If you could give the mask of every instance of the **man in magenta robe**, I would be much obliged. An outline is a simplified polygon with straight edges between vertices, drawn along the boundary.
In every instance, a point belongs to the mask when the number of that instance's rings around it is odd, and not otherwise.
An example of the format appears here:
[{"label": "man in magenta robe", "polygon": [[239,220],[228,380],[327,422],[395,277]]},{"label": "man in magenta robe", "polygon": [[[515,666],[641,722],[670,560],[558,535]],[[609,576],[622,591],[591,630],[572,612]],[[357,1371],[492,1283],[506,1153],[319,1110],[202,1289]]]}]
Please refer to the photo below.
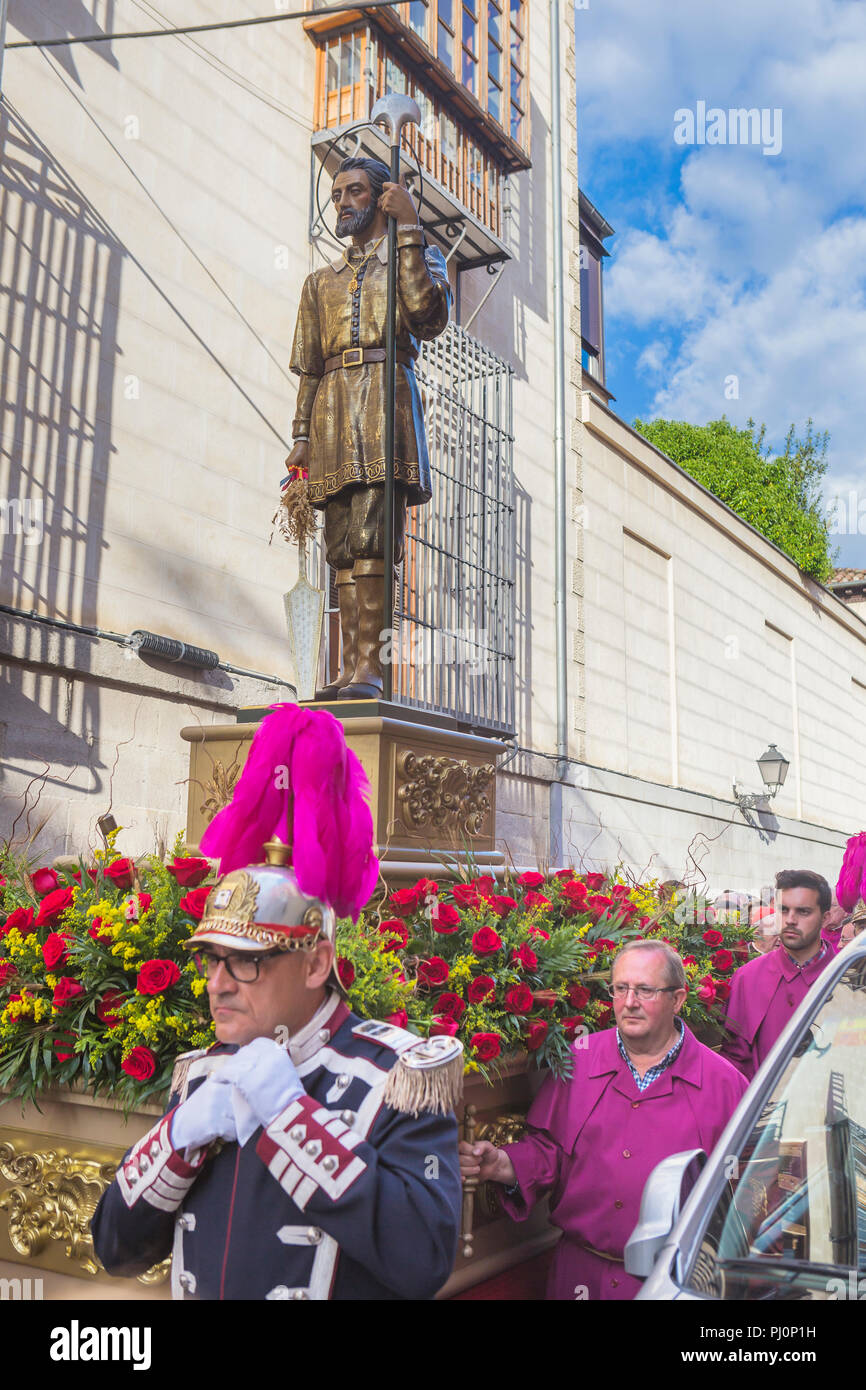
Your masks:
[{"label": "man in magenta robe", "polygon": [[671,946],[646,940],[631,942],[616,955],[611,986],[617,1027],[578,1039],[571,1049],[575,1067],[569,1081],[547,1080],[529,1110],[527,1137],[500,1149],[485,1141],[460,1144],[462,1174],[500,1183],[501,1205],[516,1220],[524,1220],[539,1197],[550,1192],[550,1218],[564,1232],[555,1250],[547,1296],[557,1299],[633,1299],[641,1282],[624,1271],[623,1249],[637,1222],[646,1177],[661,1160],[679,1151],[701,1148],[710,1154],[747,1085],[737,1070],[698,1041],[678,1016],[687,995],[683,963]]},{"label": "man in magenta robe", "polygon": [[753,1077],[793,1014],[825,967],[836,953],[836,946],[822,937],[822,931],[832,914],[832,894],[829,884],[821,875],[807,870],[785,870],[776,875],[777,915],[781,927],[778,948],[743,965],[733,976],[726,1017],[729,1035],[722,1047],[723,1054],[749,1079]]}]

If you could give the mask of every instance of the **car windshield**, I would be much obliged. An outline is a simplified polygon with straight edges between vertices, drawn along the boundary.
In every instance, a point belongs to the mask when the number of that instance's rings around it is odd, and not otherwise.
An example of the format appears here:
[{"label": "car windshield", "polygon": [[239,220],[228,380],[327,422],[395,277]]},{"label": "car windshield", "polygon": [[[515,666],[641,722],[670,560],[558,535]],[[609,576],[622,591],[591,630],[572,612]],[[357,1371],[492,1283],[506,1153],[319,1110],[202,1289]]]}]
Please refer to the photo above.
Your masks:
[{"label": "car windshield", "polygon": [[866,961],[860,960],[844,974],[803,1036],[741,1151],[727,1159],[727,1181],[686,1281],[688,1288],[719,1299],[831,1299],[863,1297],[866,1288]]}]

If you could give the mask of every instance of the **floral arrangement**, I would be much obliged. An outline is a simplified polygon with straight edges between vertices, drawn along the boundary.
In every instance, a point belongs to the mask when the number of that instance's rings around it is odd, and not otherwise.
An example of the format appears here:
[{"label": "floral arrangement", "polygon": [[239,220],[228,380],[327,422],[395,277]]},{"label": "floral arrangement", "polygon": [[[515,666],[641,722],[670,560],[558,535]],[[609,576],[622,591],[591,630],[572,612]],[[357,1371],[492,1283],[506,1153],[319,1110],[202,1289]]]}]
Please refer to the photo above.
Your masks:
[{"label": "floral arrangement", "polygon": [[[338,931],[338,969],[355,1011],[393,1021],[422,1035],[453,1034],[465,1044],[467,1071],[477,1071],[489,1080],[509,1054],[528,1054],[560,1075],[570,1074],[572,1042],[612,1023],[612,1002],[608,989],[614,957],[624,942],[640,938],[665,940],[682,954],[689,987],[682,1013],[698,1030],[717,1029],[734,969],[749,958],[748,935],[738,923],[719,923],[711,906],[691,893],[665,898],[657,883],[628,883],[623,876],[563,869],[549,875],[531,871],[497,882],[488,875],[441,886],[427,878],[390,894],[378,914],[364,916],[356,927],[342,923]],[[371,953],[378,963],[375,978],[367,968]],[[390,971],[380,968],[383,957],[391,960]]]},{"label": "floral arrangement", "polygon": [[[387,1019],[421,1035],[457,1035],[465,1045],[467,1070],[491,1080],[509,1056],[522,1054],[567,1076],[573,1040],[610,1025],[613,1004],[607,991],[613,959],[624,942],[640,937],[669,941],[683,955],[690,990],[682,1013],[698,1028],[717,1023],[733,970],[748,957],[747,933],[737,924],[716,923],[712,908],[692,893],[667,899],[655,882],[635,883],[625,875],[563,871],[480,877],[439,884],[427,879],[387,895],[380,908],[337,926],[338,971],[353,1010],[363,1017]],[[48,1087],[73,1083],[112,1093],[126,1109],[167,1090],[177,1054],[215,1040],[205,995],[206,983],[182,945],[201,918],[214,876],[209,860],[184,855],[179,837],[169,864],[154,855],[135,861],[118,854],[115,830],[92,862],[73,869],[34,867],[8,852],[0,854],[0,1086],[10,1095],[32,1100]]]}]

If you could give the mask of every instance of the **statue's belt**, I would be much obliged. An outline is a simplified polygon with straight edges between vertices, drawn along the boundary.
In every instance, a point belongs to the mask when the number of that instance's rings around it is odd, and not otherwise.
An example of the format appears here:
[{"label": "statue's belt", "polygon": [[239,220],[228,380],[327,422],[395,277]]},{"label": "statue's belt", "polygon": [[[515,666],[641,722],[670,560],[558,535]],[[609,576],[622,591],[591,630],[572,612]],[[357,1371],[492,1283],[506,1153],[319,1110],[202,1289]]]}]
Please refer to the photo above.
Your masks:
[{"label": "statue's belt", "polygon": [[[326,373],[339,369],[357,366],[370,362],[385,362],[386,352],[384,348],[371,348],[363,349],[359,347],[344,350],[340,355],[326,359],[323,367]],[[410,353],[402,350],[396,350],[396,361],[404,366],[413,367],[415,360]]]}]

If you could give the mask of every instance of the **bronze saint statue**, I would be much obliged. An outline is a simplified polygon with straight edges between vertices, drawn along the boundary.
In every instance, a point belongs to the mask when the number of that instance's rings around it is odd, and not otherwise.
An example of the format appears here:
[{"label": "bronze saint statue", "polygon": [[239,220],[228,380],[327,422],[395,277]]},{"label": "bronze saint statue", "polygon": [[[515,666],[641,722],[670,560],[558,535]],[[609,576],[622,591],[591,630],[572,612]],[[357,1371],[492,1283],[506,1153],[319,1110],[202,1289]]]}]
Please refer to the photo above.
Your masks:
[{"label": "bronze saint statue", "polygon": [[384,602],[385,356],[388,216],[397,220],[398,280],[394,490],[394,563],[403,556],[406,508],[431,500],[431,480],[420,395],[414,372],[419,340],[436,338],[447,326],[451,297],[445,262],[439,250],[426,246],[413,200],[405,187],[389,181],[389,169],[377,160],[355,157],[343,161],[333,181],[332,199],[337,215],[337,236],[352,240],[350,249],[329,265],[308,275],[302,290],[290,366],[300,379],[288,467],[308,471],[308,495],[311,506],[324,510],[324,539],[328,564],[336,571],[342,645],[341,669],[334,682],[316,693],[316,699],[375,698],[383,693],[380,649]]}]

